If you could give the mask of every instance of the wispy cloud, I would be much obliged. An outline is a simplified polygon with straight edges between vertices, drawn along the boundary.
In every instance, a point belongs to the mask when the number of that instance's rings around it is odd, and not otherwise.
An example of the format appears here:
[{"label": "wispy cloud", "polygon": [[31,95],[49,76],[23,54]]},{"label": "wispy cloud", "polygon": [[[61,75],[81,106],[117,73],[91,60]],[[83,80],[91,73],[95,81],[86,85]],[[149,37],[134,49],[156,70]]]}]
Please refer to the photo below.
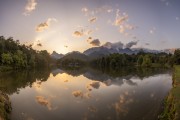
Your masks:
[{"label": "wispy cloud", "polygon": [[149,46],[151,44],[149,43],[145,43],[146,46]]},{"label": "wispy cloud", "polygon": [[154,26],[153,28],[149,30],[150,35],[151,34],[154,34],[156,30],[156,28]]},{"label": "wispy cloud", "polygon": [[123,34],[123,35],[131,37],[129,36],[130,34],[130,30],[133,30],[137,28],[136,26],[129,23],[129,18],[128,14],[124,12],[125,13],[121,13],[119,9],[117,9],[116,12],[116,14],[114,22],[111,24],[117,27],[119,31],[119,33]]},{"label": "wispy cloud", "polygon": [[124,12],[122,16],[120,13],[120,10],[118,8],[116,12],[116,17],[114,23],[115,26],[120,26],[121,25],[128,20],[128,15],[125,13]]},{"label": "wispy cloud", "polygon": [[178,21],[179,19],[179,17],[174,18]]},{"label": "wispy cloud", "polygon": [[81,9],[82,12],[87,13],[88,12],[88,8],[85,7]]},{"label": "wispy cloud", "polygon": [[25,12],[23,14],[26,16],[30,15],[31,12],[36,9],[37,4],[36,0],[28,0],[28,1],[25,7]]},{"label": "wispy cloud", "polygon": [[55,18],[47,18],[49,19],[45,22],[41,23],[40,24],[36,26],[36,32],[41,32],[47,29],[48,29],[51,24],[52,21],[58,22],[57,21]]},{"label": "wispy cloud", "polygon": [[93,17],[88,20],[90,23],[93,23],[97,21],[97,17]]}]

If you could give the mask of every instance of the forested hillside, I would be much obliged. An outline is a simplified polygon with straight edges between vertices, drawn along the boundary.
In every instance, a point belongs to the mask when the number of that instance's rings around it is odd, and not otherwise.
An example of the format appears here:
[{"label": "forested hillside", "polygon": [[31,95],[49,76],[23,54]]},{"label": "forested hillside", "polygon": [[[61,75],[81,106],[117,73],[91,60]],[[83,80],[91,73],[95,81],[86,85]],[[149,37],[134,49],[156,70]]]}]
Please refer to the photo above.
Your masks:
[{"label": "forested hillside", "polygon": [[46,50],[38,51],[33,49],[31,45],[28,46],[24,44],[20,44],[19,40],[15,40],[11,37],[10,37],[6,39],[5,37],[1,36],[0,37],[0,64],[1,68],[8,67],[15,69],[31,68],[38,67],[48,67],[50,63],[51,59],[49,54]]}]

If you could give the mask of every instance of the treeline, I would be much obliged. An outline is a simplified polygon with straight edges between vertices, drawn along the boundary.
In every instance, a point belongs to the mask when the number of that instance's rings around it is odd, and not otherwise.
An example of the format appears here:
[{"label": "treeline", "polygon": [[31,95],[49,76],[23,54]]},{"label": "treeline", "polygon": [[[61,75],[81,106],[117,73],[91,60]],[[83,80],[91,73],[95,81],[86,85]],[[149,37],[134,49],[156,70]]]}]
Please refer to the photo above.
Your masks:
[{"label": "treeline", "polygon": [[87,63],[85,61],[73,58],[74,59],[60,59],[56,61],[58,62],[56,62],[58,66],[65,67],[73,68],[77,68],[85,66]]},{"label": "treeline", "polygon": [[126,54],[112,54],[105,57],[99,58],[92,61],[91,60],[91,65],[97,68],[108,69],[119,69],[120,67],[127,66],[133,66],[150,67],[170,67],[174,65],[175,64],[180,64],[180,50],[176,50],[174,54],[175,55],[164,53],[156,53],[158,54],[150,53],[144,53],[143,51],[137,54],[128,55]]},{"label": "treeline", "polygon": [[7,38],[7,39],[2,36],[0,36],[0,64],[1,68],[3,66],[13,67],[11,68],[18,69],[30,68],[41,67],[48,67],[50,63],[51,59],[49,54],[46,50],[38,51],[34,50],[31,45],[20,44],[19,40],[15,40],[11,37]]}]

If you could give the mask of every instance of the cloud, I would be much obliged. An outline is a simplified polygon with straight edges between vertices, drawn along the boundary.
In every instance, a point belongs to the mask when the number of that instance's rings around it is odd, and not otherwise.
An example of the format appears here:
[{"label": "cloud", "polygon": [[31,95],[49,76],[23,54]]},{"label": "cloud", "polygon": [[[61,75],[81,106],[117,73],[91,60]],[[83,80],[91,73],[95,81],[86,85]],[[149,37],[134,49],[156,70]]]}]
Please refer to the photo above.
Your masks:
[{"label": "cloud", "polygon": [[91,98],[91,94],[89,92],[83,93],[82,91],[78,90],[77,91],[73,91],[72,94],[73,96],[78,98],[79,97],[82,99],[87,99]]},{"label": "cloud", "polygon": [[68,46],[66,45],[63,46],[66,48],[68,48]]},{"label": "cloud", "polygon": [[125,31],[125,28],[122,26],[120,26],[119,32],[122,33],[126,32]]},{"label": "cloud", "polygon": [[80,10],[83,12],[88,12],[88,8],[85,7]]},{"label": "cloud", "polygon": [[39,104],[47,107],[49,109],[47,110],[52,110],[52,106],[49,100],[46,99],[42,96],[36,96],[36,100]]},{"label": "cloud", "polygon": [[149,31],[150,34],[154,34],[154,31],[152,30]]},{"label": "cloud", "polygon": [[128,20],[128,15],[124,13],[123,15],[120,14],[120,10],[118,8],[116,12],[116,17],[114,23],[115,26],[120,26],[121,25]]},{"label": "cloud", "polygon": [[127,43],[125,47],[127,48],[131,48],[135,45],[137,45],[138,41],[132,41],[128,43]]},{"label": "cloud", "polygon": [[58,21],[54,18],[47,18],[49,19],[45,22],[41,23],[38,25],[37,24],[36,31],[37,32],[41,32],[47,29],[48,29],[51,24],[51,22],[55,21],[56,22]]},{"label": "cloud", "polygon": [[128,20],[128,16],[122,16],[124,17],[120,17],[116,18],[115,23],[113,23],[117,26],[122,25],[124,22]]},{"label": "cloud", "polygon": [[90,112],[97,112],[97,108],[93,106],[89,106],[88,109]]},{"label": "cloud", "polygon": [[40,43],[38,43],[37,46],[42,47],[42,44]]},{"label": "cloud", "polygon": [[100,82],[96,81],[92,81],[92,82],[87,84],[86,88],[90,91],[93,90],[90,88],[99,89],[100,85]]},{"label": "cloud", "polygon": [[177,22],[179,19],[179,17],[176,17]]},{"label": "cloud", "polygon": [[90,23],[93,23],[97,21],[97,17],[93,17],[88,20]]},{"label": "cloud", "polygon": [[88,29],[86,30],[83,28],[80,29],[82,30],[76,30],[73,34],[74,37],[80,37],[85,36],[89,36],[93,31]]},{"label": "cloud", "polygon": [[103,45],[101,45],[110,49],[111,48],[118,49],[122,49],[124,45],[123,43],[119,41],[120,42],[110,43],[112,42],[107,42]]},{"label": "cloud", "polygon": [[84,35],[82,31],[75,31],[73,34],[74,37],[80,37]]},{"label": "cloud", "polygon": [[23,14],[26,16],[30,15],[31,12],[36,9],[37,2],[35,1],[37,0],[28,0],[28,1],[25,7],[25,12]]},{"label": "cloud", "polygon": [[149,46],[151,44],[149,43],[145,43],[145,45]]},{"label": "cloud", "polygon": [[88,37],[87,42],[88,42],[92,41],[92,37]]},{"label": "cloud", "polygon": [[169,0],[161,0],[161,2],[165,4],[167,6],[169,6],[170,2],[169,4]]},{"label": "cloud", "polygon": [[72,94],[74,97],[79,97],[83,98],[83,96],[84,96],[82,91],[78,90],[77,91],[73,91]]},{"label": "cloud", "polygon": [[137,45],[138,41],[132,41],[126,44],[126,45],[119,41],[119,42],[112,43],[110,42],[106,42],[106,43],[101,46],[103,46],[110,49],[113,48],[113,49],[117,49],[130,48],[134,46],[135,45]]},{"label": "cloud", "polygon": [[108,80],[102,82],[107,86],[110,86],[112,84],[112,80],[108,79]]},{"label": "cloud", "polygon": [[90,44],[94,46],[100,46],[101,43],[100,43],[99,39],[95,39],[91,41]]},{"label": "cloud", "polygon": [[93,31],[91,30],[84,30],[83,34],[84,32],[84,35],[88,35],[87,36],[91,34]]},{"label": "cloud", "polygon": [[109,13],[113,12],[113,9],[108,9],[107,12]]},{"label": "cloud", "polygon": [[109,13],[113,12],[113,11],[112,7],[106,5],[104,6],[90,10],[86,7],[84,7],[80,10],[84,13],[85,16],[92,16],[96,14],[103,13]]}]

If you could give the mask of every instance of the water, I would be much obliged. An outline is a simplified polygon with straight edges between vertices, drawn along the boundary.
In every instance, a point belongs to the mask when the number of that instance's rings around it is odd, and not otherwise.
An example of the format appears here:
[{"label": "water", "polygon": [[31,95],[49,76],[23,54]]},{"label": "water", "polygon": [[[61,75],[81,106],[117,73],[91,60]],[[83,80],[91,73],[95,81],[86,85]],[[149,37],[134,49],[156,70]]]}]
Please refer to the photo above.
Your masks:
[{"label": "water", "polygon": [[167,70],[147,69],[128,69],[126,68],[118,71],[106,71],[108,70],[101,71],[95,70],[88,68],[75,70],[65,69],[55,69],[51,71],[43,70],[45,71],[26,71],[12,72],[0,74],[0,89],[8,94],[9,94],[12,105],[13,111],[12,109],[11,119],[14,120],[156,120],[160,111],[162,107],[162,101],[165,97],[171,88],[172,79],[171,76],[171,72]]}]

